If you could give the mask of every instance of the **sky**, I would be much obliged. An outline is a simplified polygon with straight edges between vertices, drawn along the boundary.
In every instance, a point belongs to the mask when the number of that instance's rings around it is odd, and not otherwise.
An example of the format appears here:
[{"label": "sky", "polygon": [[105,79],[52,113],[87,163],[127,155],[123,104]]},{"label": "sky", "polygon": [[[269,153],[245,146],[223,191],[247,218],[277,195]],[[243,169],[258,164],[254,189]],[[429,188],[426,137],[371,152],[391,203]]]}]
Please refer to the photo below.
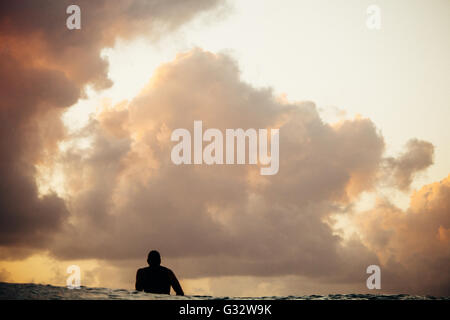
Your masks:
[{"label": "sky", "polygon": [[[446,1],[323,1],[255,1],[150,1],[128,0],[119,3],[75,1],[81,8],[82,30],[68,30],[65,26],[67,2],[25,1],[20,5],[2,4],[0,19],[2,103],[0,108],[2,161],[1,165],[0,232],[0,281],[65,284],[67,265],[76,264],[82,268],[82,285],[124,288],[133,288],[136,268],[144,266],[149,249],[159,249],[164,263],[176,272],[187,294],[258,296],[345,292],[367,292],[365,270],[371,264],[381,265],[382,292],[449,295],[450,235],[450,152],[447,146],[448,138],[450,61],[450,3]],[[191,128],[194,120],[202,120],[210,128],[280,128],[280,173],[264,178],[253,166],[174,166],[170,161],[170,132],[177,128]],[[368,6],[374,4],[381,9],[381,29],[371,31],[366,25]]]}]

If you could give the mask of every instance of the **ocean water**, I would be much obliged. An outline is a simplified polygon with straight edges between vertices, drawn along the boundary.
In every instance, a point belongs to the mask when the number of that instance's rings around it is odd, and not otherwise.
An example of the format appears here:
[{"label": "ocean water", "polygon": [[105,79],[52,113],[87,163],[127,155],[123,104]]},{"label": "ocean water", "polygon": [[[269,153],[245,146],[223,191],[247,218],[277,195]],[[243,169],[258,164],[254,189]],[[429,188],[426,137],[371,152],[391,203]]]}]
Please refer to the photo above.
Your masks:
[{"label": "ocean water", "polygon": [[419,296],[404,294],[341,294],[319,295],[287,296],[242,297],[210,296],[189,295],[181,296],[154,294],[139,292],[132,290],[103,288],[83,287],[79,289],[70,289],[63,287],[49,285],[35,284],[0,283],[0,300],[14,299],[35,300],[127,300],[220,300],[224,299],[249,300],[271,300],[275,299],[280,300],[429,300],[444,299],[448,300],[450,297]]}]

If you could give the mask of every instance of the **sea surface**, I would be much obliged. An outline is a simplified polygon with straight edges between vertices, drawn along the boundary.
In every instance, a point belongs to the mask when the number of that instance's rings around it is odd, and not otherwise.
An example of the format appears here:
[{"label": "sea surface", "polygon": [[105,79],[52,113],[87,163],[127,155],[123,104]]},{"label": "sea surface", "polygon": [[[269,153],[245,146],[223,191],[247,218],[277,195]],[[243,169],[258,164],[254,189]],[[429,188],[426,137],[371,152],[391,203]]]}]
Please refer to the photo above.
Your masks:
[{"label": "sea surface", "polygon": [[66,287],[38,284],[28,284],[6,283],[0,282],[0,299],[3,300],[89,300],[188,300],[224,300],[271,300],[275,299],[280,300],[430,300],[443,299],[448,300],[450,297],[444,297],[422,296],[403,294],[340,294],[318,295],[280,296],[248,297],[207,296],[193,295],[179,296],[143,293],[132,290],[103,288],[85,287],[83,286],[79,289],[69,289]]}]

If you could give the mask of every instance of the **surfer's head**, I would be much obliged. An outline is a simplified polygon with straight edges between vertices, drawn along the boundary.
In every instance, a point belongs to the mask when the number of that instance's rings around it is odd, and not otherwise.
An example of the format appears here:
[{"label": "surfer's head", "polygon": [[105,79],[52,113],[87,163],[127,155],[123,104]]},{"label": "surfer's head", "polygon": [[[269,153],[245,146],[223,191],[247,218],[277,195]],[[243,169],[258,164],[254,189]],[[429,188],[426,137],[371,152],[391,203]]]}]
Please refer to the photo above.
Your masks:
[{"label": "surfer's head", "polygon": [[158,251],[154,250],[153,250],[149,252],[147,261],[149,265],[155,266],[159,266],[161,263],[161,257]]}]

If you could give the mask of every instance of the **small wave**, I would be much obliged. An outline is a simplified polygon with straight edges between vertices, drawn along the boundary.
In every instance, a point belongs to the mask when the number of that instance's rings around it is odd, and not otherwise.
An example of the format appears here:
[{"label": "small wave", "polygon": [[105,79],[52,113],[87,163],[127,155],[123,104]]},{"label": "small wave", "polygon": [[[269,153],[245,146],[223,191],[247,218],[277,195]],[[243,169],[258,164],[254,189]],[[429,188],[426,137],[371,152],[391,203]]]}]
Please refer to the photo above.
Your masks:
[{"label": "small wave", "polygon": [[180,296],[144,293],[133,290],[104,288],[86,287],[83,286],[79,289],[70,289],[63,287],[39,284],[0,283],[0,299],[5,300],[13,300],[17,299],[22,300],[218,300],[216,299],[225,300],[231,299],[242,300],[429,300],[444,299],[448,301],[449,297],[422,296],[403,294],[331,294],[327,295],[277,296],[253,297],[224,297],[201,295],[192,295]]}]

